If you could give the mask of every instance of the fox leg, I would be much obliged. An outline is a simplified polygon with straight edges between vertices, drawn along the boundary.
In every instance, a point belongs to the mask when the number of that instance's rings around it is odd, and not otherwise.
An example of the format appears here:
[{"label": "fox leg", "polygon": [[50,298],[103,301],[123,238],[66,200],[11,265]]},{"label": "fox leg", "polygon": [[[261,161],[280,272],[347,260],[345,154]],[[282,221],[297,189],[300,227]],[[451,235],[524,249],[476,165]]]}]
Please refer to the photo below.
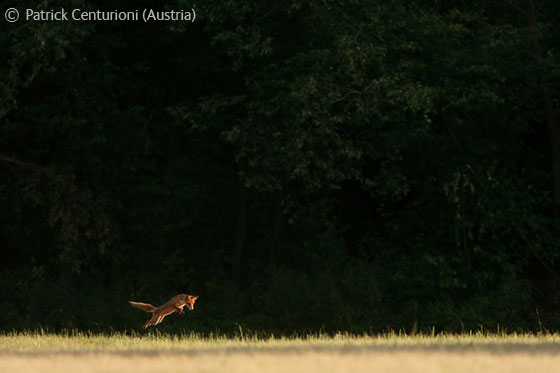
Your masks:
[{"label": "fox leg", "polygon": [[166,315],[160,315],[155,323],[156,325],[161,323]]},{"label": "fox leg", "polygon": [[144,327],[145,329],[152,325],[154,325],[158,323],[158,319],[156,315],[154,314],[151,319],[148,320],[144,325]]},{"label": "fox leg", "polygon": [[183,308],[175,307],[179,315],[182,315],[184,312]]}]

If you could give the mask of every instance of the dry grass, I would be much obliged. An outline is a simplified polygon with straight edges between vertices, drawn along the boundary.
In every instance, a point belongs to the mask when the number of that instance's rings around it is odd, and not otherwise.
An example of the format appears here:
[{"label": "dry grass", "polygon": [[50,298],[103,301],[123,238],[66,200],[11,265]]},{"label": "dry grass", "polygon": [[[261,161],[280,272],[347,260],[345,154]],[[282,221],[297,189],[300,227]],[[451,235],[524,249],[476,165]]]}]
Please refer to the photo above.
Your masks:
[{"label": "dry grass", "polygon": [[525,372],[530,371],[547,372],[560,371],[560,335],[516,335],[498,336],[494,335],[422,336],[413,337],[390,335],[375,337],[358,337],[352,336],[266,339],[250,338],[229,339],[217,337],[203,338],[195,335],[181,336],[129,336],[116,334],[111,336],[80,334],[58,335],[42,333],[0,335],[0,372],[71,372],[176,372],[184,369],[190,372],[342,372],[365,372],[380,371],[403,372],[466,372],[481,371],[504,372]]},{"label": "dry grass", "polygon": [[21,356],[12,355],[0,357],[0,372],[78,372],[82,373],[97,372],[175,372],[179,371],[196,372],[319,372],[485,372],[558,372],[560,359],[557,355],[541,355],[518,353],[498,355],[481,352],[472,353],[450,352],[388,351],[380,352],[372,351],[340,353],[311,351],[301,352],[261,352],[248,353],[240,352],[228,354],[223,353],[188,355],[166,353],[148,356],[140,354],[127,355],[106,353],[68,354]]}]

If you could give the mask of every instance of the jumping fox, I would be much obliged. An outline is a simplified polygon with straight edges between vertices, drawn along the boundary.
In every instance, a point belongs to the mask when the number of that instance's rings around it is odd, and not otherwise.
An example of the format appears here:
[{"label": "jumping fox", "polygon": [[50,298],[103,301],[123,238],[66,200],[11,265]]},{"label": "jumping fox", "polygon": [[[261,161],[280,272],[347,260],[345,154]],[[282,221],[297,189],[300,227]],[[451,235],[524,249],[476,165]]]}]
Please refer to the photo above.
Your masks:
[{"label": "jumping fox", "polygon": [[151,304],[139,302],[129,301],[132,306],[153,314],[151,318],[142,327],[147,328],[151,325],[156,325],[162,322],[165,316],[177,312],[181,316],[184,312],[183,307],[187,306],[190,310],[194,310],[194,304],[198,296],[183,294],[178,294],[163,305],[157,308]]}]

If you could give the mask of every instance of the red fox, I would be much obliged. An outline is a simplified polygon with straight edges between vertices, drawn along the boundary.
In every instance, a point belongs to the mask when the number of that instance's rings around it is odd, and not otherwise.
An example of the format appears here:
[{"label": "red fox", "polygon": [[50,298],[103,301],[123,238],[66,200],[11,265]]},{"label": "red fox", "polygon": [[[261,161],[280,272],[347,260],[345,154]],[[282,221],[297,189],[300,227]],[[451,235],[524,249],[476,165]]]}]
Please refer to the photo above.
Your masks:
[{"label": "red fox", "polygon": [[142,327],[147,328],[151,325],[156,325],[162,322],[165,316],[177,312],[181,315],[184,313],[183,307],[187,306],[190,310],[194,310],[194,304],[198,296],[184,294],[180,294],[175,296],[163,305],[157,308],[151,304],[139,302],[129,301],[132,306],[153,314],[151,318]]}]

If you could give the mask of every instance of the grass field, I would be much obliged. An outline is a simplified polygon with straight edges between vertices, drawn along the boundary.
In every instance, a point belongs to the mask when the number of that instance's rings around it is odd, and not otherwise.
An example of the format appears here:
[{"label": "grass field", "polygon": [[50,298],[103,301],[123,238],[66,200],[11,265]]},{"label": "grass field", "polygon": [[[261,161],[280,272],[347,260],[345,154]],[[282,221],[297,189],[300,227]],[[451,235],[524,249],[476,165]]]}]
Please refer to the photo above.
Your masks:
[{"label": "grass field", "polygon": [[537,335],[518,334],[502,335],[475,334],[422,336],[386,335],[361,337],[344,335],[332,337],[322,336],[299,338],[232,338],[190,335],[178,336],[150,334],[133,336],[121,334],[105,335],[81,333],[53,334],[41,332],[0,334],[0,372],[178,372],[371,372],[380,371],[403,372],[560,372],[560,334]]}]

